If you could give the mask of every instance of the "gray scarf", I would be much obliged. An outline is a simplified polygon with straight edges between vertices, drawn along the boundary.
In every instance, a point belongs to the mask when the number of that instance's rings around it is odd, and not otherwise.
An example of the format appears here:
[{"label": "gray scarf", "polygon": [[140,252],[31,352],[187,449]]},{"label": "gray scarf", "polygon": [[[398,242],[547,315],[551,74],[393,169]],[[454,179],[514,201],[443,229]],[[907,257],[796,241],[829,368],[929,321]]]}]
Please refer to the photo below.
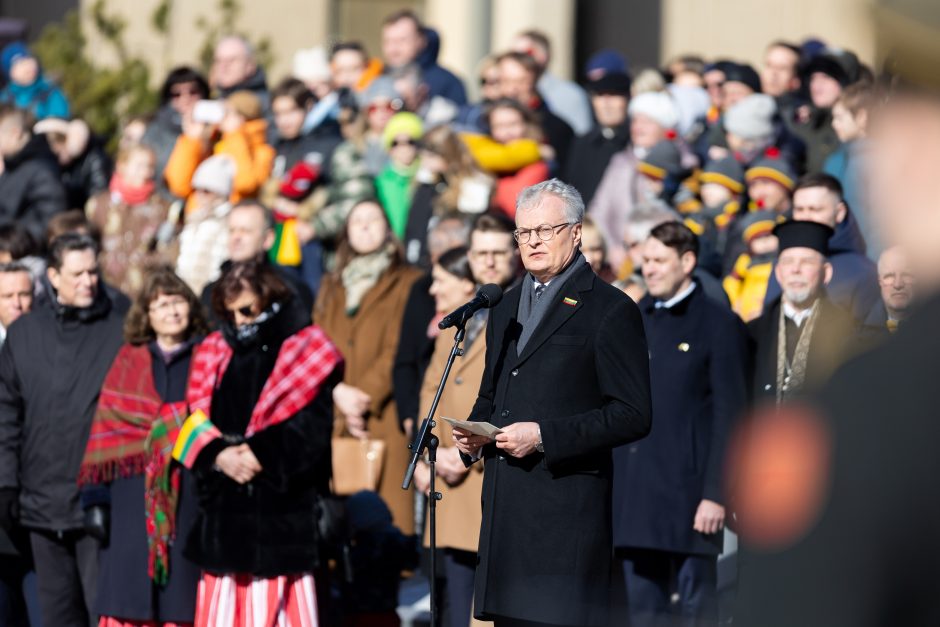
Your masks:
[{"label": "gray scarf", "polygon": [[527,273],[520,286],[521,290],[517,319],[522,326],[522,331],[517,342],[517,351],[520,355],[536,329],[550,310],[570,278],[586,261],[579,250],[570,264],[558,275],[552,278],[540,297],[536,298],[534,277]]}]

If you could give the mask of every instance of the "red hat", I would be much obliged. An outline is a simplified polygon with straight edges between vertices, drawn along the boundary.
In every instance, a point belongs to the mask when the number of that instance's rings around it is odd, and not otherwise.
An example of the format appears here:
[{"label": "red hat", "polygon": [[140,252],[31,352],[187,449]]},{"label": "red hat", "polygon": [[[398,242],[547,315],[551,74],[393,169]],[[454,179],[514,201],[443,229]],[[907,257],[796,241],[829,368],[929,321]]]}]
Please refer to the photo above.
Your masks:
[{"label": "red hat", "polygon": [[281,195],[291,200],[298,201],[302,201],[312,192],[313,188],[319,177],[320,169],[317,165],[304,161],[300,161],[291,168],[283,178],[280,187],[279,191]]}]

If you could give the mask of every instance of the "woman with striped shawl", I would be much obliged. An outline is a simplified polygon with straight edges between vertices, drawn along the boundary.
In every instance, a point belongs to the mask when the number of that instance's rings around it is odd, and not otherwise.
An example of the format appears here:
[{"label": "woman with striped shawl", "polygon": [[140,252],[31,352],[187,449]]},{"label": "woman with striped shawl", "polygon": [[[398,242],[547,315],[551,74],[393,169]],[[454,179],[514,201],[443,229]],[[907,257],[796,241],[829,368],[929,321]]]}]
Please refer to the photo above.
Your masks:
[{"label": "woman with striped shawl", "polygon": [[208,327],[199,300],[184,282],[168,269],[157,269],[148,276],[125,321],[125,344],[120,350],[104,382],[80,473],[87,531],[102,540],[95,611],[100,616],[99,627],[116,627],[188,625],[193,623],[199,568],[182,556],[182,543],[173,540],[184,535],[195,519],[197,507],[194,478],[170,458],[173,443],[185,416],[185,393],[193,350]]},{"label": "woman with striped shawl", "polygon": [[222,329],[209,335],[195,352],[187,396],[190,413],[174,445],[173,457],[195,472],[200,502],[199,517],[187,541],[186,554],[203,569],[197,597],[196,625],[218,627],[268,627],[274,625],[313,627],[319,625],[316,572],[319,566],[317,526],[318,495],[328,493],[331,470],[330,441],[333,418],[332,387],[342,378],[342,356],[320,328],[310,324],[310,315],[270,266],[253,260],[228,266],[212,293],[212,309]]}]

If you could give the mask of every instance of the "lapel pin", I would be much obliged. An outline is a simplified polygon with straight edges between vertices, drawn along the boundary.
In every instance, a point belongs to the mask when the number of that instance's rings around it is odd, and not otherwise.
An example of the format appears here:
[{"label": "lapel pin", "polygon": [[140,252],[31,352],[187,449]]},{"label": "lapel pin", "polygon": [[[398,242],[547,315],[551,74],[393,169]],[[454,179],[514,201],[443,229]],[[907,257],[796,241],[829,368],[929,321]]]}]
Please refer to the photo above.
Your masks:
[{"label": "lapel pin", "polygon": [[569,297],[565,297],[563,300],[563,303],[569,306],[573,307],[577,305],[578,301]]},{"label": "lapel pin", "polygon": [[687,352],[691,349],[689,343],[683,342],[678,345],[678,350],[682,352]]}]

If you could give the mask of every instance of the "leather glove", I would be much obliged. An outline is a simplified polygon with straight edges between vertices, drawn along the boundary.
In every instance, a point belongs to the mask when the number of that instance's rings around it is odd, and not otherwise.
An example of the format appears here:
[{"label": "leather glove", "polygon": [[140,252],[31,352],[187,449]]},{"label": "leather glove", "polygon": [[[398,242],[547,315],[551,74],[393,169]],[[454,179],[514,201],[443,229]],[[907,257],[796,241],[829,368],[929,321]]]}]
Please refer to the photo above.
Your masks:
[{"label": "leather glove", "polygon": [[0,488],[0,528],[6,531],[10,531],[15,525],[19,517],[19,507],[18,498],[19,494],[17,488]]},{"label": "leather glove", "polygon": [[87,534],[98,540],[104,545],[108,543],[110,527],[110,507],[103,505],[94,505],[84,509],[84,529]]}]

